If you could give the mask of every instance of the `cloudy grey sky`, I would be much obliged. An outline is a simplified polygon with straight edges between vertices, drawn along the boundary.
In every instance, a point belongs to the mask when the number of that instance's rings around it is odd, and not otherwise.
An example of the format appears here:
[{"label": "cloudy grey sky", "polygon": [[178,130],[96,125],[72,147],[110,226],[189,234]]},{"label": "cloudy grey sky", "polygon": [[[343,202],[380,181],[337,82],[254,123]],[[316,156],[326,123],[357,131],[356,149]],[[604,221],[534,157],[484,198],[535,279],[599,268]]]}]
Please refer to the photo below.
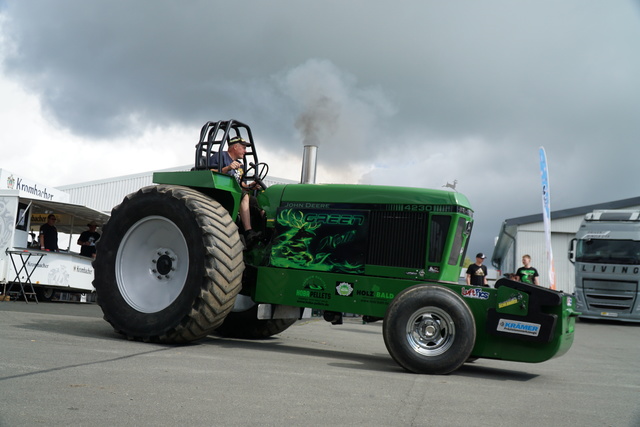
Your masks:
[{"label": "cloudy grey sky", "polygon": [[471,200],[476,219],[470,252],[490,252],[503,219],[542,212],[537,148],[544,146],[547,150],[552,211],[636,196],[640,150],[640,1],[616,0],[363,1],[303,1],[293,0],[213,1],[0,0],[0,137],[2,145],[1,167],[54,186],[192,163],[199,130],[206,121],[234,118],[250,124],[259,147],[260,160],[270,163],[272,176],[299,179],[303,143],[312,141],[319,145],[318,181],[437,187],[458,180],[457,189]]}]

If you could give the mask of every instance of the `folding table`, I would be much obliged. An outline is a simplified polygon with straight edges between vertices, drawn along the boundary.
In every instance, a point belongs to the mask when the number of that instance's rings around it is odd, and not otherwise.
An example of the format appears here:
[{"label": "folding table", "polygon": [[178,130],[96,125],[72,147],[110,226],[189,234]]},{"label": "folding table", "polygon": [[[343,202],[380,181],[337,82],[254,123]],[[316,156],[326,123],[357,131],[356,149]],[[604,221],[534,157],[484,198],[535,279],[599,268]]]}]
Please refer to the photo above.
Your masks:
[{"label": "folding table", "polygon": [[[38,304],[37,296],[31,281],[31,276],[46,253],[38,252],[32,252],[28,250],[11,250],[7,249],[5,252],[10,256],[16,275],[15,279],[10,284],[9,288],[5,291],[5,296],[12,292],[12,289],[15,284],[19,284],[20,290],[13,292],[24,297],[26,303],[28,303],[27,295],[32,295]],[[35,261],[31,267],[27,264],[32,257]],[[23,271],[25,275],[24,279],[20,278]],[[21,268],[17,268],[19,264]]]}]

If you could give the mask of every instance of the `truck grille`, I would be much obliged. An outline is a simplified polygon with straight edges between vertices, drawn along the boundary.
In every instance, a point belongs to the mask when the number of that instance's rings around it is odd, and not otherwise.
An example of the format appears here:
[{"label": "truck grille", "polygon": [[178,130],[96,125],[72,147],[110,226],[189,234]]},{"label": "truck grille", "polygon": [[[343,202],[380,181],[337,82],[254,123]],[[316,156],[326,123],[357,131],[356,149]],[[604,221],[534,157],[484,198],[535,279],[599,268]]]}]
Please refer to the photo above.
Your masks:
[{"label": "truck grille", "polygon": [[638,286],[636,282],[615,281],[593,280],[584,280],[584,292],[587,304],[590,309],[614,311],[621,313],[631,313],[635,304]]},{"label": "truck grille", "polygon": [[369,237],[370,245],[368,255],[367,264],[411,268],[424,268],[426,256],[426,247],[428,214],[423,212],[372,211],[370,217],[370,230]]}]

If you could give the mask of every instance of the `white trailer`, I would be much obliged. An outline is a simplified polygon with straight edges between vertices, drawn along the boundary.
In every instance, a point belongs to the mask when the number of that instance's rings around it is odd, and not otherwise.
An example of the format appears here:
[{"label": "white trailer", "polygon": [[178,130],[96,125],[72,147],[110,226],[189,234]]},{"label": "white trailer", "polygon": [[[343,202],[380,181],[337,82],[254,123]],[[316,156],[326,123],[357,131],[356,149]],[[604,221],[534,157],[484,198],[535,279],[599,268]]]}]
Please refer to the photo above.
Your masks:
[{"label": "white trailer", "polygon": [[[92,283],[94,275],[91,259],[71,250],[80,233],[87,230],[87,224],[92,221],[103,224],[108,220],[108,215],[90,208],[61,201],[69,198],[66,193],[40,186],[26,184],[24,180],[16,180],[12,173],[7,179],[8,171],[0,169],[0,174],[4,188],[0,188],[0,291],[5,297],[8,289],[15,291],[20,290],[20,283],[31,281],[39,299],[49,300],[58,295],[73,293],[84,294],[91,294],[94,290]],[[57,222],[59,252],[42,251],[38,242],[39,229],[50,213],[56,214]],[[82,299],[92,300],[91,296]]]}]

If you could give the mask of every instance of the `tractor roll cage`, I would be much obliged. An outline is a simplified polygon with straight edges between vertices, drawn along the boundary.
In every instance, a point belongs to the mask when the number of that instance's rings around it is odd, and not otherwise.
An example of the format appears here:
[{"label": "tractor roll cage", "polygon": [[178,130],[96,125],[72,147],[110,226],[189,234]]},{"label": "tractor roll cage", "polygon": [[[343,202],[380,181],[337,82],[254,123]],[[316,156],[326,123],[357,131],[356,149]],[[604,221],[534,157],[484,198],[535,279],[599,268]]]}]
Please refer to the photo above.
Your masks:
[{"label": "tractor roll cage", "polygon": [[244,164],[244,170],[246,171],[251,163],[255,164],[259,163],[251,131],[247,125],[235,120],[227,120],[229,121],[207,122],[201,129],[199,142],[196,146],[195,161],[195,170],[205,170],[210,168],[211,160],[213,156],[218,156],[218,164],[222,164],[222,152],[226,149],[229,139],[239,136],[249,143],[243,160]]}]

